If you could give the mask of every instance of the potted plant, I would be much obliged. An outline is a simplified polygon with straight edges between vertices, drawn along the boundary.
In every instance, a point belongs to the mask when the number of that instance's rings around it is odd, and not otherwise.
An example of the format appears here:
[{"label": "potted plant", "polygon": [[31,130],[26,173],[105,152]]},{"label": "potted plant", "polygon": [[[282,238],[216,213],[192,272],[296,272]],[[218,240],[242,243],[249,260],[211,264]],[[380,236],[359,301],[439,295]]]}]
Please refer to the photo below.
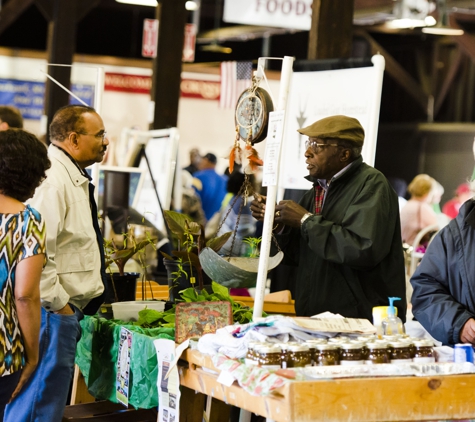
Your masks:
[{"label": "potted plant", "polygon": [[167,270],[168,276],[168,283],[170,291],[170,301],[174,302],[179,296],[178,292],[190,287],[197,287],[201,292],[205,285],[211,282],[205,283],[204,275],[199,258],[199,254],[203,248],[208,247],[215,251],[219,251],[229,238],[233,232],[228,232],[218,237],[205,241],[204,229],[203,225],[193,221],[184,214],[173,211],[164,210],[165,221],[171,233],[175,236],[177,243],[177,249],[172,251],[172,256],[165,253],[161,252],[164,257],[164,264]]},{"label": "potted plant", "polygon": [[[135,300],[136,294],[136,283],[141,274],[136,272],[125,272],[125,266],[132,257],[136,256],[139,263],[144,270],[142,276],[145,280],[145,270],[146,266],[145,261],[144,250],[147,245],[151,245],[155,248],[156,239],[150,238],[148,232],[145,239],[137,242],[133,233],[132,227],[129,225],[127,233],[123,234],[122,244],[118,247],[114,240],[104,240],[104,246],[106,265],[108,269],[106,281],[106,298],[105,303]],[[115,263],[118,271],[112,271],[111,263]]]}]

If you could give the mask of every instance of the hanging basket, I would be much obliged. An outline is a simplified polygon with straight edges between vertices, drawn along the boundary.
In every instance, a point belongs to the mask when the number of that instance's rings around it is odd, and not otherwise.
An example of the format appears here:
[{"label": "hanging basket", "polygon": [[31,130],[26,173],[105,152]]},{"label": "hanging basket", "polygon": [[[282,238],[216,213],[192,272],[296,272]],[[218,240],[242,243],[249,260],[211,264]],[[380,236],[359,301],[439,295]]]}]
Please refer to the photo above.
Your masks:
[{"label": "hanging basket", "polygon": [[[203,270],[212,280],[228,288],[248,288],[256,286],[259,258],[239,257],[222,257],[210,248],[206,247],[200,252],[199,259]],[[283,259],[283,252],[279,251],[275,256],[269,258],[268,270],[275,268]]]}]

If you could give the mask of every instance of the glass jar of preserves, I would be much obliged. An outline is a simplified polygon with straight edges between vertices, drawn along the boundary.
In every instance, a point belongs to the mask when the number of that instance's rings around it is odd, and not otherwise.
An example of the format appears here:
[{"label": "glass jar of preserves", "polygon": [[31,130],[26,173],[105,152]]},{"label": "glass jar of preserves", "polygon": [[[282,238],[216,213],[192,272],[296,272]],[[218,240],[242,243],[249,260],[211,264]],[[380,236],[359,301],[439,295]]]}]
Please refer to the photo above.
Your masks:
[{"label": "glass jar of preserves", "polygon": [[415,350],[414,339],[413,339],[409,337],[402,337],[399,339],[399,343],[400,342],[407,344],[409,348],[411,354],[411,358],[413,358],[415,353]]},{"label": "glass jar of preserves", "polygon": [[293,344],[299,344],[295,342],[289,342],[287,343],[281,343],[280,346],[282,351],[281,354],[281,365],[283,369],[286,369],[287,367],[287,363],[289,358],[288,351],[288,347]]},{"label": "glass jar of preserves", "polygon": [[258,363],[258,357],[257,349],[261,342],[253,341],[248,342],[248,347],[245,359],[245,363],[248,365],[257,365]]},{"label": "glass jar of preserves", "polygon": [[410,344],[398,341],[396,342],[390,342],[390,362],[394,364],[407,363],[412,362],[412,355],[411,351]]},{"label": "glass jar of preserves", "polygon": [[366,344],[367,352],[365,359],[365,364],[381,364],[390,363],[390,358],[387,343],[381,342],[370,342]]},{"label": "glass jar of preserves", "polygon": [[414,362],[427,363],[431,363],[435,362],[435,355],[433,346],[434,346],[432,341],[427,339],[423,339],[414,341],[414,345],[415,349],[413,359]]},{"label": "glass jar of preserves", "polygon": [[259,358],[258,362],[261,367],[269,369],[281,369],[281,358],[282,350],[280,346],[281,345],[270,344],[259,347]]},{"label": "glass jar of preserves", "polygon": [[339,365],[340,361],[340,350],[338,346],[334,344],[328,343],[330,344],[317,344],[316,349],[313,356],[314,366],[320,366]]},{"label": "glass jar of preserves", "polygon": [[360,365],[364,364],[364,354],[363,343],[357,342],[348,342],[340,344],[340,365]]},{"label": "glass jar of preserves", "polygon": [[289,344],[287,350],[287,368],[298,367],[305,367],[312,366],[312,357],[308,345],[304,344]]}]

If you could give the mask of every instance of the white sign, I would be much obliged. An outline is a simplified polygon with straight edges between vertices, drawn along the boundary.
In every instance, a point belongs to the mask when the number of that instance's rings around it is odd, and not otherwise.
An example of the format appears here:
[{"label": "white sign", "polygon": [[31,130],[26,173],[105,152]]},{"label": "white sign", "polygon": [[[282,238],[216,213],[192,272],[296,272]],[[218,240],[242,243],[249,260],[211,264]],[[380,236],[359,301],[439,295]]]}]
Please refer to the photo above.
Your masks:
[{"label": "white sign", "polygon": [[269,115],[269,121],[265,153],[262,186],[277,186],[278,170],[280,147],[283,136],[283,132],[285,112],[284,110],[271,112]]},{"label": "white sign", "polygon": [[287,105],[287,115],[282,155],[279,187],[294,189],[309,189],[312,184],[303,178],[308,175],[304,158],[306,136],[299,134],[297,130],[307,126],[322,118],[334,115],[345,115],[358,119],[365,131],[365,139],[362,152],[363,160],[369,165],[374,165],[381,96],[382,78],[384,70],[384,61],[381,56],[374,56],[372,60],[375,66],[325,71],[301,72],[294,72]]},{"label": "white sign", "polygon": [[148,57],[155,58],[157,53],[158,37],[158,28],[159,22],[155,19],[144,19],[143,29],[142,52],[142,57]]},{"label": "white sign", "polygon": [[312,6],[313,0],[225,0],[223,19],[226,22],[255,25],[308,30],[310,29],[311,25]]}]

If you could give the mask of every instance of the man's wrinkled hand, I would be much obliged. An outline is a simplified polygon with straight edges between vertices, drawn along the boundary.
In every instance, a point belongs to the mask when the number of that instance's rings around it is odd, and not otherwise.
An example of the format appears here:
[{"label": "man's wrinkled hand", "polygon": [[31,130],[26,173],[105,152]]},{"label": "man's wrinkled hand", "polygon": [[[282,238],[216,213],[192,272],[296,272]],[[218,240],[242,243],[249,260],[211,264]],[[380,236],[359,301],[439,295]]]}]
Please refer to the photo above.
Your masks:
[{"label": "man's wrinkled hand", "polygon": [[284,224],[288,226],[295,227],[300,227],[302,217],[309,211],[295,202],[291,200],[284,200],[279,202],[275,209],[275,215],[274,222],[278,224]]},{"label": "man's wrinkled hand", "polygon": [[250,207],[252,215],[255,219],[259,221],[263,221],[264,219],[265,207],[266,201],[266,197],[264,196],[255,194],[254,198],[255,198],[251,203]]},{"label": "man's wrinkled hand", "polygon": [[466,343],[475,344],[475,319],[471,318],[465,323],[463,327],[460,335],[460,339],[462,343]]}]

